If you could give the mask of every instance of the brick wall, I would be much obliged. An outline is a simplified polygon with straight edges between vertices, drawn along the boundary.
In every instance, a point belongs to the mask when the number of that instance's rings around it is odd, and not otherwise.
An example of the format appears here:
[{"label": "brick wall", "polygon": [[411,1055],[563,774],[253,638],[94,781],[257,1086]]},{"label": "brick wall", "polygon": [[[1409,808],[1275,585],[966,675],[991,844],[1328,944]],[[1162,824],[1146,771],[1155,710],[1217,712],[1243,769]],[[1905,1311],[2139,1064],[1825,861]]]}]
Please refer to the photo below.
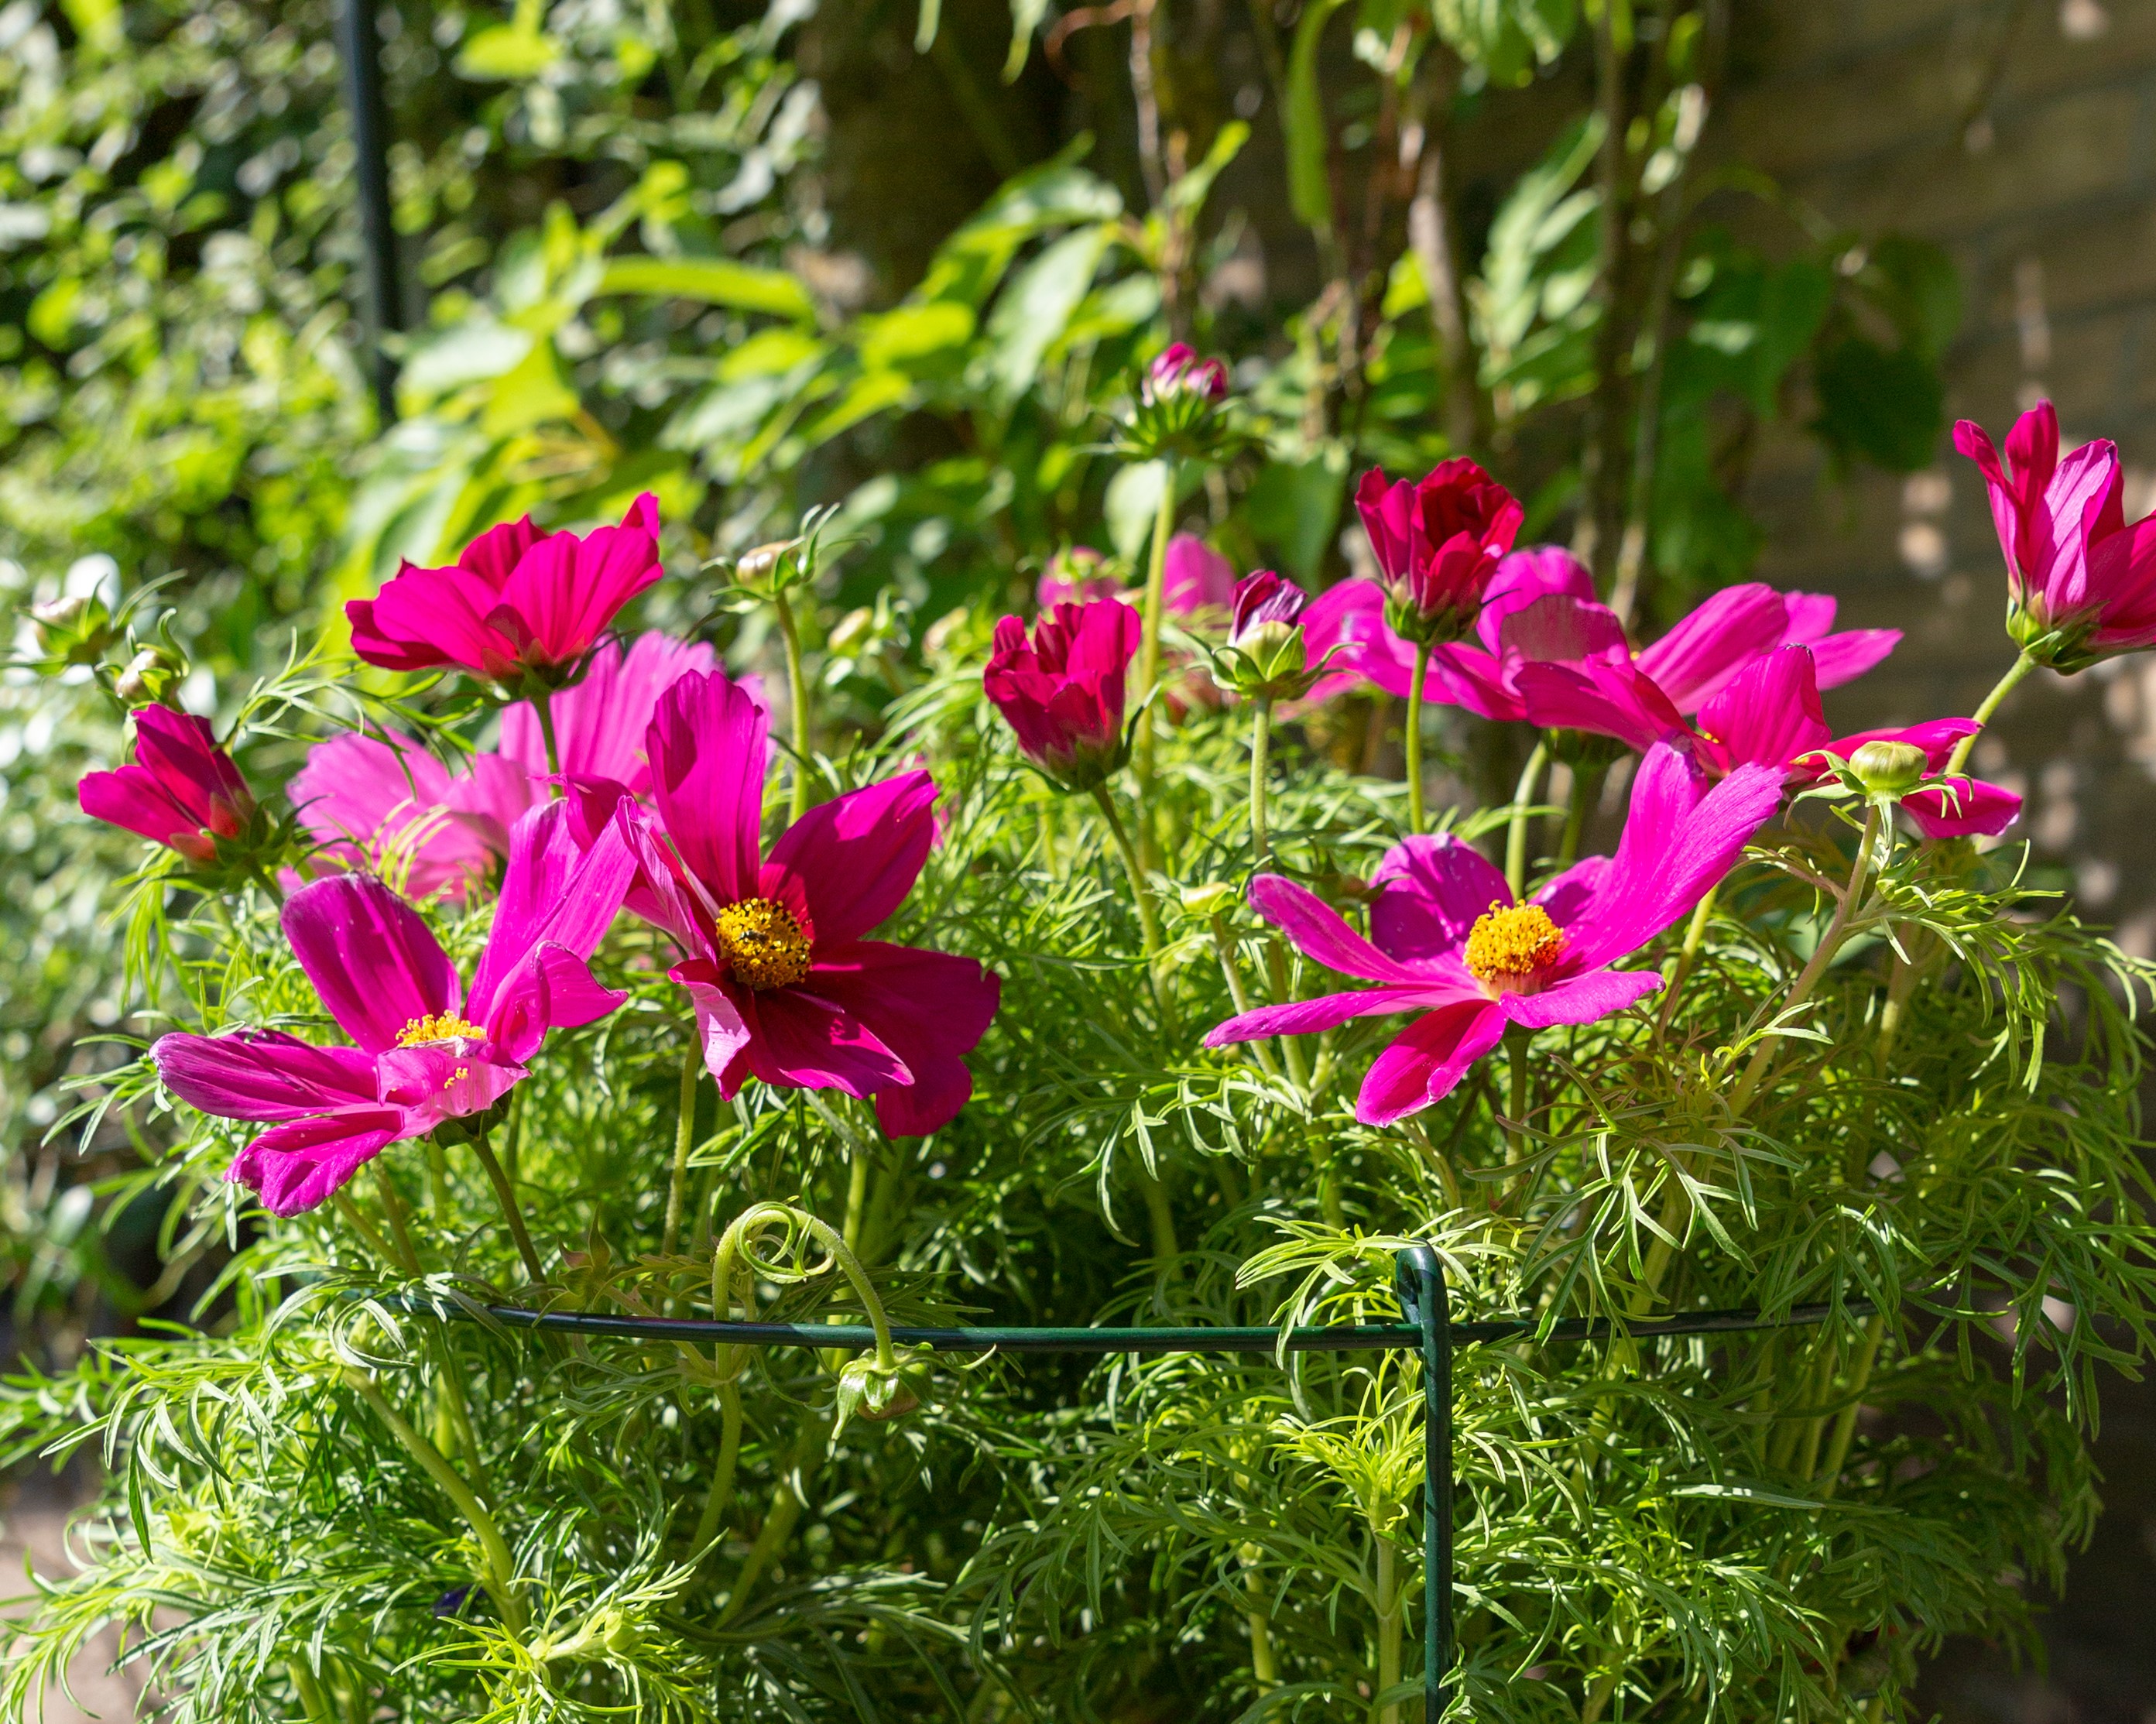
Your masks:
[{"label": "brick wall", "polygon": [[[2130,516],[2156,508],[2156,0],[1758,0],[1737,10],[1725,141],[1837,224],[1909,232],[1948,247],[1964,275],[1965,321],[1948,364],[1949,416],[1978,418],[1999,436],[2021,406],[2049,394],[2070,441],[2112,437],[2128,466]],[[1970,465],[1943,446],[1938,467],[1909,480],[1824,485],[1815,450],[1793,435],[1765,451],[1751,500],[1773,528],[1764,578],[1839,594],[1851,623],[1904,627],[1910,639],[1886,669],[1829,700],[1838,729],[1969,711],[2009,661],[2000,562],[1981,485]],[[2025,828],[2091,915],[2114,921],[2130,950],[2156,954],[2156,654],[2064,679],[2041,672],[2018,691],[1977,759],[1989,775],[2017,784],[2030,798]],[[1958,1648],[1933,1667],[1925,1700],[1952,1724],[2156,1724],[2156,1391],[2121,1383],[2107,1404],[2098,1455],[2107,1476],[2106,1520],[2046,1625],[2049,1671],[2016,1673],[1987,1648]]]}]

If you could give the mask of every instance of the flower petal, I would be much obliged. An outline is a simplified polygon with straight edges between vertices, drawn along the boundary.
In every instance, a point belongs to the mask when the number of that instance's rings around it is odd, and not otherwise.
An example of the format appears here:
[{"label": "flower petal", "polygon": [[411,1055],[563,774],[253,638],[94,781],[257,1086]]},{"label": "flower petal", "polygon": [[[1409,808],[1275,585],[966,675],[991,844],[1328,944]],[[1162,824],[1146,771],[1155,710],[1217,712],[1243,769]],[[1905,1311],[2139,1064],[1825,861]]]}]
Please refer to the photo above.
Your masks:
[{"label": "flower petal", "polygon": [[1507,1019],[1532,1030],[1558,1024],[1586,1024],[1625,1009],[1663,987],[1663,979],[1658,972],[1600,969],[1560,981],[1537,993],[1507,993],[1499,1003]]},{"label": "flower petal", "polygon": [[254,1139],[235,1158],[223,1176],[228,1182],[254,1188],[265,1209],[278,1216],[290,1216],[317,1207],[350,1180],[357,1169],[405,1133],[403,1116],[394,1108],[362,1107],[280,1125]]},{"label": "flower petal", "polygon": [[1632,664],[1590,660],[1577,664],[1527,663],[1521,666],[1513,678],[1528,720],[1544,728],[1583,730],[1614,737],[1641,752],[1660,742],[1677,741],[1691,734],[1676,706],[1650,677]]},{"label": "flower petal", "polygon": [[879,942],[824,942],[820,919],[814,967],[803,988],[850,1013],[905,1064],[911,1080],[876,1091],[879,1116],[887,1133],[924,1136],[949,1122],[972,1095],[973,1080],[964,1060],[984,1035],[1000,1003],[1000,978],[969,957]]},{"label": "flower petal", "polygon": [[515,669],[517,644],[506,637],[487,620],[496,602],[493,591],[481,577],[462,568],[420,569],[407,565],[372,601],[353,601],[346,607],[352,627],[354,650],[363,660],[393,670],[414,670],[452,664],[484,675],[501,675]]},{"label": "flower petal", "polygon": [[768,716],[741,686],[716,671],[683,675],[662,696],[646,741],[654,795],[667,833],[685,865],[721,905],[733,903],[754,895],[758,872],[759,837]]},{"label": "flower petal", "polygon": [[719,1085],[722,1098],[731,1101],[738,1090],[744,1074],[736,1067],[753,1033],[727,990],[718,984],[715,967],[707,960],[693,960],[671,969],[669,975],[689,993],[696,1015],[699,1039],[706,1068]]},{"label": "flower petal", "polygon": [[1680,712],[1694,712],[1750,662],[1783,642],[1789,624],[1786,596],[1763,583],[1748,582],[1724,588],[1714,593],[1638,655],[1638,664]]},{"label": "flower petal", "polygon": [[1779,648],[1749,664],[1702,708],[1698,728],[1712,738],[1727,764],[1751,763],[1782,768],[1825,742],[1832,734],[1824,716],[1810,649],[1800,644]]},{"label": "flower petal", "polygon": [[780,1086],[839,1090],[860,1099],[891,1085],[910,1083],[912,1075],[905,1063],[859,1019],[834,1003],[796,987],[773,988],[759,993],[739,993],[734,998],[752,1033],[742,1054],[752,1073],[763,1081]]},{"label": "flower petal", "polygon": [[1458,952],[1476,919],[1495,906],[1511,905],[1513,897],[1504,875],[1472,847],[1450,835],[1409,837],[1388,851],[1372,877],[1378,891],[1370,911],[1373,942],[1392,957],[1408,962],[1424,962]]},{"label": "flower petal", "polygon": [[1419,1018],[1381,1053],[1367,1074],[1358,1098],[1356,1116],[1362,1123],[1380,1126],[1425,1107],[1448,1095],[1474,1062],[1496,1045],[1507,1024],[1505,1015],[1492,1003],[1478,998],[1441,1008]]},{"label": "flower petal", "polygon": [[380,1058],[378,1073],[382,1101],[405,1111],[405,1128],[415,1134],[445,1120],[485,1111],[528,1074],[521,1065],[485,1057],[478,1049],[445,1044],[429,1044],[392,1049]]},{"label": "flower petal", "polygon": [[[564,775],[618,780],[639,796],[649,793],[651,780],[645,750],[647,733],[660,695],[683,675],[712,670],[716,661],[712,649],[703,642],[681,642],[660,632],[646,632],[624,652],[618,642],[606,641],[598,647],[583,680],[552,696],[550,711],[556,733],[560,769]],[[500,752],[536,775],[548,772],[543,734],[533,705],[521,701],[503,709]]]},{"label": "flower petal", "polygon": [[1903,798],[1901,804],[1926,837],[1933,839],[1974,835],[1994,836],[2005,830],[2020,815],[2022,797],[1994,783],[1967,778],[1955,778],[1948,786],[1918,790]]},{"label": "flower petal", "polygon": [[177,803],[155,775],[140,765],[128,764],[111,771],[86,773],[78,784],[78,802],[85,814],[151,840],[177,848],[175,839],[191,838],[200,830],[200,824]]},{"label": "flower petal", "polygon": [[1280,927],[1301,952],[1332,969],[1368,980],[1414,985],[1424,984],[1427,976],[1389,957],[1352,929],[1339,915],[1306,889],[1281,876],[1267,875],[1256,876],[1248,888],[1249,900],[1260,913]]},{"label": "flower petal", "polygon": [[566,531],[550,534],[525,552],[500,592],[500,606],[520,618],[531,643],[526,655],[534,662],[561,665],[588,652],[624,603],[659,580],[662,571],[654,540],[640,525],[598,527],[583,537]]},{"label": "flower petal", "polygon": [[398,1034],[412,1019],[434,1013],[455,1013],[461,1003],[461,987],[453,965],[416,911],[378,880],[368,875],[339,875],[314,882],[294,894],[283,908],[282,925],[296,957],[335,1021],[362,1049],[378,1054],[396,1045]]},{"label": "flower petal", "polygon": [[300,1118],[378,1099],[374,1058],[357,1049],[316,1046],[280,1031],[245,1030],[217,1038],[176,1033],[162,1037],[150,1051],[165,1088],[192,1107],[220,1117],[267,1121]]},{"label": "flower petal", "polygon": [[577,812],[567,799],[556,799],[524,815],[511,834],[511,855],[486,944],[475,971],[469,995],[469,1014],[516,1059],[526,1058],[552,1020],[546,1016],[546,999],[557,984],[579,996],[588,989],[562,971],[550,983],[544,967],[532,960],[542,947],[578,961],[588,957],[605,936],[637,874],[637,862],[624,837],[620,813],[600,829],[588,848],[579,845],[574,827]]},{"label": "flower petal", "polygon": [[1260,1008],[1224,1021],[1206,1034],[1204,1045],[1214,1048],[1281,1035],[1322,1033],[1357,1018],[1453,1003],[1456,998],[1481,998],[1479,991],[1464,987],[1447,993],[1426,985],[1417,987],[1386,987],[1344,992]]},{"label": "flower petal", "polygon": [[866,786],[812,808],[773,844],[766,866],[799,879],[813,919],[818,944],[855,940],[890,919],[910,892],[934,844],[936,787],[928,772],[918,770]]}]

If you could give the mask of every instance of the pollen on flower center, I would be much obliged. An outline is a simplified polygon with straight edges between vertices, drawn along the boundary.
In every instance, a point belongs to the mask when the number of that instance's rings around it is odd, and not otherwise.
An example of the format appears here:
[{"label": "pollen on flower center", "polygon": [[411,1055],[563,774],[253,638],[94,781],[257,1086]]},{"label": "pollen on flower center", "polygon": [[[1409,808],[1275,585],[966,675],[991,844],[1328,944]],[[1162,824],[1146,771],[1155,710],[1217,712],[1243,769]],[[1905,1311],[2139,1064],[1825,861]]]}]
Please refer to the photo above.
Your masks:
[{"label": "pollen on flower center", "polygon": [[1463,957],[1469,972],[1485,983],[1517,983],[1533,978],[1555,962],[1564,949],[1564,936],[1539,905],[1503,906],[1495,903],[1472,924]]},{"label": "pollen on flower center", "polygon": [[812,946],[792,912],[778,901],[764,897],[741,900],[718,911],[716,929],[721,950],[737,981],[757,991],[797,983],[809,974]]},{"label": "pollen on flower center", "polygon": [[484,1031],[454,1013],[430,1013],[410,1019],[398,1033],[396,1042],[400,1048],[465,1041],[477,1042],[484,1039]]}]

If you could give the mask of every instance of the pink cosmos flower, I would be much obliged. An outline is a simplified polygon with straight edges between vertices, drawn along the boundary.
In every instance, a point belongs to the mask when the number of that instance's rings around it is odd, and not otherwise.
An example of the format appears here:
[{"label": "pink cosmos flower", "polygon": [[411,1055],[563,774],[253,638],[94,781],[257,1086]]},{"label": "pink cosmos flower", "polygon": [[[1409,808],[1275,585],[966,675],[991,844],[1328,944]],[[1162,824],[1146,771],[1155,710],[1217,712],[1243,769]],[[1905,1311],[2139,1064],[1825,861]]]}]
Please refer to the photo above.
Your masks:
[{"label": "pink cosmos flower", "polygon": [[256,802],[232,758],[218,743],[207,720],[153,704],[135,712],[134,761],[115,770],[86,774],[80,782],[77,798],[85,813],[166,845],[197,865],[214,864],[218,839],[235,839],[245,830],[255,810]]},{"label": "pink cosmos flower", "polygon": [[[1701,709],[1697,726],[1687,721],[1645,672],[1632,664],[1537,665],[1522,674],[1530,716],[1538,723],[1612,736],[1640,751],[1667,743],[1689,753],[1711,777],[1722,777],[1745,765],[1774,767],[1793,784],[1814,782],[1826,774],[1829,755],[1845,761],[1866,741],[1902,741],[1921,749],[1932,774],[1943,771],[1957,741],[1979,728],[1973,721],[1956,718],[1835,738],[1825,718],[1813,648],[1791,644],[1754,659]],[[1946,786],[1912,792],[1901,803],[1926,836],[1934,838],[2001,832],[2018,817],[2022,799],[2002,788],[1966,777]]]},{"label": "pink cosmos flower", "polygon": [[424,570],[406,563],[375,599],[350,601],[346,607],[357,654],[370,663],[400,671],[453,665],[513,690],[561,686],[625,603],[660,578],[657,501],[648,493],[639,497],[619,527],[601,527],[583,536],[565,531],[542,533],[528,517],[491,529],[469,545],[452,567]]},{"label": "pink cosmos flower", "polygon": [[1475,625],[1500,561],[1511,551],[1525,512],[1511,494],[1472,460],[1460,456],[1442,462],[1420,481],[1398,480],[1389,486],[1378,469],[1364,474],[1355,496],[1389,602],[1388,621],[1395,632],[1423,640],[1457,640]]},{"label": "pink cosmos flower", "polygon": [[1166,614],[1188,618],[1203,610],[1226,611],[1231,605],[1236,582],[1232,563],[1203,539],[1188,533],[1172,536],[1165,554],[1163,571],[1163,605]]},{"label": "pink cosmos flower", "polygon": [[1137,611],[1111,598],[1079,605],[1061,605],[1038,619],[1029,642],[1023,620],[1009,615],[999,620],[983,685],[988,697],[1016,733],[1021,752],[1046,775],[1068,789],[1091,789],[1119,767],[1124,756],[1123,724],[1128,666],[1140,644],[1142,623]]},{"label": "pink cosmos flower", "polygon": [[1152,362],[1141,384],[1142,400],[1148,405],[1193,395],[1216,403],[1228,393],[1228,374],[1224,362],[1216,357],[1200,360],[1193,348],[1180,341],[1172,344]]},{"label": "pink cosmos flower", "polygon": [[[2118,654],[2156,644],[2156,515],[2128,527],[2123,511],[2123,477],[2115,444],[2105,439],[2085,444],[2061,459],[2058,418],[2046,399],[2020,417],[2008,436],[2005,465],[1986,431],[1972,421],[1957,423],[1954,444],[1984,474],[2010,580],[2010,632],[2023,647],[2036,647],[2040,662],[2070,670]],[[2039,648],[2037,644],[2055,633],[2064,638]]]},{"label": "pink cosmos flower", "polygon": [[905,901],[935,841],[935,788],[927,772],[910,772],[816,805],[759,855],[768,716],[739,685],[716,672],[685,676],[663,696],[648,741],[658,817],[632,816],[643,866],[629,906],[666,931],[688,955],[669,972],[691,996],[708,1068],[729,1100],[751,1075],[778,1087],[829,1089],[875,1100],[880,1124],[891,1136],[926,1136],[950,1122],[970,1096],[973,1080],[964,1058],[983,1037],[999,1003],[999,980],[972,959],[865,938]]},{"label": "pink cosmos flower", "polygon": [[[401,736],[339,736],[314,747],[288,792],[327,860],[345,867],[380,866],[391,856],[408,857],[404,884],[417,899],[444,893],[456,900],[508,850],[510,829],[529,808],[547,799],[546,753],[535,708],[521,701],[503,710],[500,752],[476,753],[454,775],[418,743]],[[643,743],[660,695],[683,674],[710,670],[716,660],[711,647],[651,632],[640,635],[625,653],[617,641],[602,643],[583,680],[552,697],[562,774],[619,781],[639,798],[649,794],[650,776]]]},{"label": "pink cosmos flower", "polygon": [[468,988],[418,912],[376,877],[339,875],[305,886],[285,903],[281,919],[296,957],[331,1015],[355,1046],[316,1046],[279,1030],[163,1036],[151,1050],[166,1088],[206,1114],[270,1124],[232,1163],[225,1178],[254,1189],[272,1213],[290,1215],[319,1205],[390,1142],[427,1136],[448,1120],[485,1112],[516,1083],[549,1029],[586,1024],[613,1010],[627,995],[600,987],[586,963],[611,923],[636,870],[624,828],[612,824],[585,848],[572,834],[570,804],[557,801],[519,822],[492,926]]},{"label": "pink cosmos flower", "polygon": [[1044,613],[1064,603],[1083,603],[1096,598],[1115,596],[1122,591],[1120,582],[1106,572],[1106,560],[1099,551],[1087,546],[1073,546],[1059,552],[1050,561],[1036,584],[1035,600],[1037,609]]},{"label": "pink cosmos flower", "polygon": [[1711,789],[1697,767],[1666,746],[1650,752],[1634,783],[1629,820],[1614,858],[1591,857],[1558,875],[1524,904],[1516,903],[1502,872],[1450,835],[1410,837],[1389,851],[1376,871],[1368,940],[1308,890],[1278,875],[1260,875],[1250,884],[1250,901],[1309,958],[1376,987],[1261,1008],[1220,1024],[1206,1036],[1206,1045],[1328,1030],[1356,1018],[1413,1012],[1420,1014],[1374,1061],[1358,1093],[1357,1118],[1384,1126],[1442,1099],[1514,1024],[1529,1030],[1593,1022],[1630,1007],[1663,986],[1658,972],[1611,967],[1688,914],[1779,804],[1781,775],[1770,768],[1744,767]]},{"label": "pink cosmos flower", "polygon": [[[1585,673],[1589,665],[1636,665],[1667,702],[1683,713],[1694,712],[1747,665],[1784,644],[1811,646],[1821,688],[1838,687],[1876,664],[1899,643],[1899,630],[1832,631],[1837,602],[1825,595],[1780,593],[1761,583],[1746,583],[1715,593],[1652,644],[1634,655],[1614,613],[1594,600],[1589,572],[1563,549],[1547,546],[1506,557],[1491,582],[1472,639],[1433,649],[1424,699],[1458,706],[1488,719],[1516,722],[1530,717],[1522,690],[1521,673],[1530,665],[1557,663]],[[1313,653],[1339,642],[1344,675],[1319,685],[1318,699],[1342,691],[1358,677],[1403,699],[1410,691],[1414,649],[1385,625],[1382,591],[1368,581],[1342,582],[1316,600],[1308,622]]]},{"label": "pink cosmos flower", "polygon": [[1300,585],[1273,571],[1260,570],[1246,576],[1235,586],[1230,603],[1229,645],[1242,645],[1250,641],[1256,630],[1271,625],[1291,629],[1297,624],[1312,601]]}]

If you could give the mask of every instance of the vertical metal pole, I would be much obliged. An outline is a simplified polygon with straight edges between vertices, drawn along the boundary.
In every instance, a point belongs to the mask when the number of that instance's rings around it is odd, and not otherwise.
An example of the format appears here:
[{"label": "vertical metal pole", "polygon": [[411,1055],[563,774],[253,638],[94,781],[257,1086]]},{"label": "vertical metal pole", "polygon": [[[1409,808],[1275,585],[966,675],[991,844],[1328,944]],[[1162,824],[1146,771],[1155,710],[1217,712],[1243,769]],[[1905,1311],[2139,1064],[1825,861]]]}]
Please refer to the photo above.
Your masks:
[{"label": "vertical metal pole", "polygon": [[1421,1349],[1425,1384],[1425,1473],[1424,1511],[1424,1641],[1426,1724],[1440,1724],[1450,1697],[1446,1681],[1453,1659],[1452,1363],[1448,1290],[1441,1261],[1430,1246],[1416,1245],[1400,1252],[1396,1265],[1396,1290],[1405,1316],[1422,1331]]},{"label": "vertical metal pole", "polygon": [[375,18],[375,0],[337,0],[336,33],[346,74],[346,88],[356,156],[355,187],[364,251],[365,300],[364,319],[374,391],[382,423],[393,420],[395,369],[382,338],[403,326],[387,158],[388,129],[381,73],[379,34]]}]

